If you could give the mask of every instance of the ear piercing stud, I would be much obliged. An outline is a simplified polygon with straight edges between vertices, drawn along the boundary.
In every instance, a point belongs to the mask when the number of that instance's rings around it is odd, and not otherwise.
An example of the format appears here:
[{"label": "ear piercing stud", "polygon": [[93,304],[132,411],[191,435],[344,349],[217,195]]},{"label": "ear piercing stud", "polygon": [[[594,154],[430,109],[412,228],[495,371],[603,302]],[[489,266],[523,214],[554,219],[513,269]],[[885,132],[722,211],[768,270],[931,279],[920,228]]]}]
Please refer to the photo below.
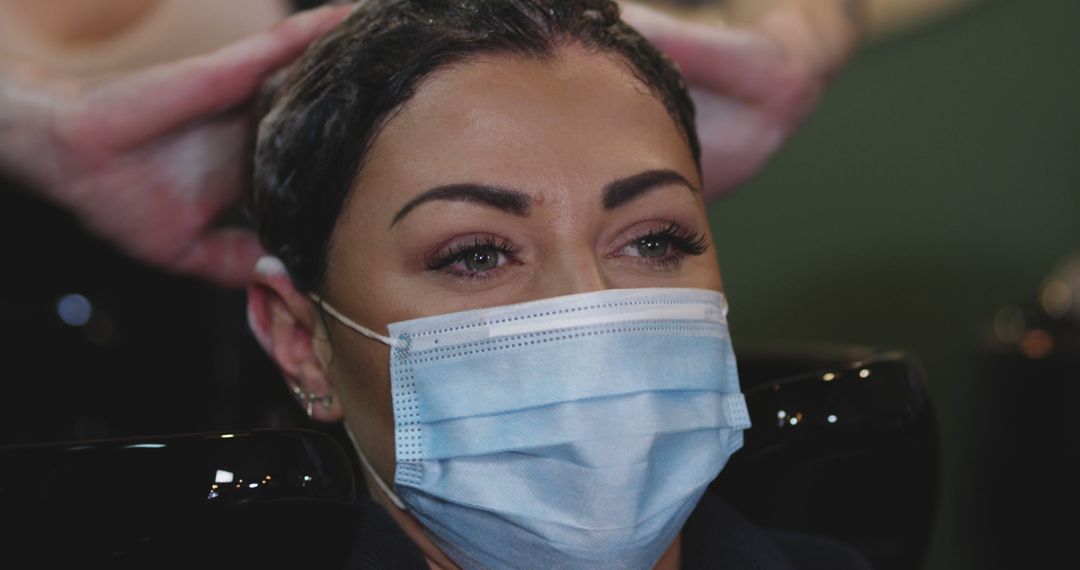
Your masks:
[{"label": "ear piercing stud", "polygon": [[331,408],[333,400],[333,395],[320,395],[313,392],[309,393],[305,393],[299,385],[292,384],[292,390],[293,394],[301,404],[306,404],[306,413],[308,417],[312,417],[314,412],[314,406],[316,402],[320,403],[327,410]]}]

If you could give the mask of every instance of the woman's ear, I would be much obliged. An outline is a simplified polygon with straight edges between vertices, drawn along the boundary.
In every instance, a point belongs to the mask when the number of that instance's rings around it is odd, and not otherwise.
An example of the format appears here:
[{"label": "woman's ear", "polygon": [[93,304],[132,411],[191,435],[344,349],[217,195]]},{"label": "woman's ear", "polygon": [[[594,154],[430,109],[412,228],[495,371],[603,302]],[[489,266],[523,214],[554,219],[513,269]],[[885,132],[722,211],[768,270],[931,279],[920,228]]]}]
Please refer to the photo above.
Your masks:
[{"label": "woman's ear", "polygon": [[313,419],[324,422],[338,422],[343,416],[340,401],[327,378],[327,358],[320,358],[315,349],[312,339],[325,337],[316,335],[316,331],[321,329],[314,303],[295,288],[282,262],[275,257],[263,257],[256,266],[255,273],[248,290],[248,321],[254,336],[281,371],[289,385],[290,390]]}]

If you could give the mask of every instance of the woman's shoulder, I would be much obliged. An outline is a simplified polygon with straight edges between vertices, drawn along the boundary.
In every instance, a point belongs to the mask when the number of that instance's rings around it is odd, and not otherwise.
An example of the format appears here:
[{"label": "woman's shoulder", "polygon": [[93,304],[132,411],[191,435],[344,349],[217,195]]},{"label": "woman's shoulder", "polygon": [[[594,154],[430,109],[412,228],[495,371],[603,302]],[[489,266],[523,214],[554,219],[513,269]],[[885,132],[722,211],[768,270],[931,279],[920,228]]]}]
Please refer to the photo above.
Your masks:
[{"label": "woman's shoulder", "polygon": [[726,568],[734,570],[797,570],[826,568],[838,570],[868,570],[872,568],[868,561],[850,546],[829,538],[790,531],[769,530],[756,526],[713,493],[707,491],[684,527],[682,534],[682,569],[689,570],[716,568]]}]

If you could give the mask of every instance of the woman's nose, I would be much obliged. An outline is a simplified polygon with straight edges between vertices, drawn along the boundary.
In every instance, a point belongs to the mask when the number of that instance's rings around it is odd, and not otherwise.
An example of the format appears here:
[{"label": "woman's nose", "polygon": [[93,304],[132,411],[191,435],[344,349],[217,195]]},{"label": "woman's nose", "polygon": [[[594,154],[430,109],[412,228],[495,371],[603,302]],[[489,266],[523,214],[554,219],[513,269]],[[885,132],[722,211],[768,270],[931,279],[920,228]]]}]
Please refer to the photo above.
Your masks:
[{"label": "woman's nose", "polygon": [[544,298],[590,292],[613,288],[612,284],[603,271],[600,259],[590,252],[574,255],[565,255],[555,259],[543,269],[537,284],[536,298]]}]

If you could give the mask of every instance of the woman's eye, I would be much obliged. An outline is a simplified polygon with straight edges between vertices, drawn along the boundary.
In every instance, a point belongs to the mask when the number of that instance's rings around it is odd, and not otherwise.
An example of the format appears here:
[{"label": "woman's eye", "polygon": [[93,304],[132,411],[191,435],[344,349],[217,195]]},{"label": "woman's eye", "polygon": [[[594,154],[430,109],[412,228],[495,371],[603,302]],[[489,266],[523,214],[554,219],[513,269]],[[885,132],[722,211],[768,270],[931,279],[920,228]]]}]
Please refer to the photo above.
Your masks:
[{"label": "woman's eye", "polygon": [[631,249],[635,250],[638,256],[648,258],[657,258],[667,256],[671,249],[671,240],[664,236],[647,236],[638,240],[631,245]]},{"label": "woman's eye", "polygon": [[707,250],[706,235],[684,230],[673,222],[666,226],[655,227],[644,235],[640,235],[623,246],[617,255],[632,258],[635,262],[642,263],[651,269],[660,270],[671,270],[679,268],[687,256],[699,256]]},{"label": "woman's eye", "polygon": [[490,236],[481,236],[471,240],[457,243],[428,259],[426,265],[428,270],[445,272],[460,277],[471,278],[491,276],[502,267],[515,261],[518,250],[509,241]]},{"label": "woman's eye", "polygon": [[482,272],[492,270],[499,266],[501,252],[494,248],[490,247],[479,248],[465,254],[461,262],[464,266],[464,269],[470,272]]}]

